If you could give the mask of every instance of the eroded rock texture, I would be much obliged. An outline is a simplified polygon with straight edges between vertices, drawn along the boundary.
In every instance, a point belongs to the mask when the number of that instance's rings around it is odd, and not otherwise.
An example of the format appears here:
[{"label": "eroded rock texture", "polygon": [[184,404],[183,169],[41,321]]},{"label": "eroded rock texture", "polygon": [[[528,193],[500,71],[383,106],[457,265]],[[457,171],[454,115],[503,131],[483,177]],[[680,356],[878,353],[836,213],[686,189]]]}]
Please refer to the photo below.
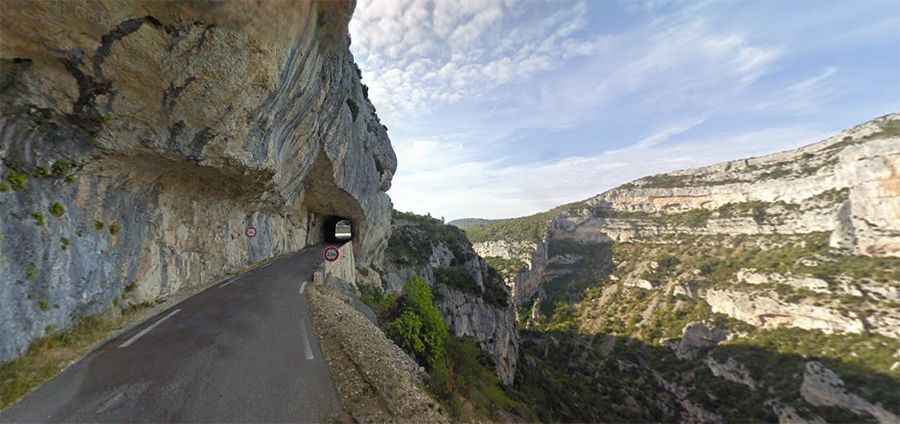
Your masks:
[{"label": "eroded rock texture", "polygon": [[[64,328],[81,316],[162,298],[184,287],[206,284],[256,261],[320,242],[322,217],[334,214],[354,220],[356,260],[364,265],[380,260],[390,228],[391,203],[386,193],[397,164],[384,127],[375,114],[348,48],[347,26],[354,2],[271,0],[253,2],[104,0],[69,2],[10,1],[5,3],[0,19],[0,153],[3,181],[0,185],[0,305],[0,361],[15,357],[51,327]],[[258,229],[254,239],[244,235],[248,225]]]},{"label": "eroded rock texture", "polygon": [[491,356],[498,376],[504,384],[510,385],[515,377],[518,358],[519,345],[514,308],[509,291],[498,272],[488,266],[484,259],[477,255],[461,230],[428,217],[397,213],[393,222],[393,229],[382,271],[382,289],[387,292],[400,293],[407,280],[415,275],[423,278],[435,292],[435,302],[452,334],[458,337],[470,336],[477,340],[483,350]]},{"label": "eroded rock texture", "polygon": [[[531,216],[505,220],[464,222],[488,262],[514,265],[499,269],[513,285],[521,324],[526,328],[521,345],[516,387],[531,394],[545,421],[812,422],[895,422],[900,409],[900,331],[900,196],[897,180],[900,157],[900,113],[871,120],[813,145],[770,155],[646,177],[584,200]],[[808,365],[815,357],[821,366]]]}]

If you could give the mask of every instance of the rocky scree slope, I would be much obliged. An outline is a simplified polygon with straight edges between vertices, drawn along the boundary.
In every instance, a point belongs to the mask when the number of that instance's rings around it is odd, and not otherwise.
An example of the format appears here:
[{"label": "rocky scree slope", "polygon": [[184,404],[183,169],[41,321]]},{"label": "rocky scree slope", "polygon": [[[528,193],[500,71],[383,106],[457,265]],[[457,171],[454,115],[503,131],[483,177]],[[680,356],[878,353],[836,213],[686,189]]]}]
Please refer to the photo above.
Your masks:
[{"label": "rocky scree slope", "polygon": [[475,250],[488,256],[488,262],[511,258],[525,264],[505,276],[516,288],[520,324],[529,330],[523,332],[516,388],[538,404],[544,419],[582,421],[609,419],[704,422],[728,422],[748,419],[789,422],[897,422],[900,409],[900,263],[900,115],[892,114],[867,122],[821,142],[792,151],[644,178],[557,210],[548,217],[539,215],[501,222],[508,228],[521,227],[544,229],[542,236],[523,240],[534,245],[530,257],[522,250],[523,235],[498,231],[496,221],[468,233],[476,236]]},{"label": "rocky scree slope", "polygon": [[390,239],[382,271],[382,290],[388,293],[400,293],[405,282],[415,275],[423,278],[435,294],[435,304],[442,314],[451,334],[457,337],[472,336],[493,360],[498,377],[505,384],[512,384],[515,375],[518,357],[518,342],[514,308],[508,291],[499,274],[475,253],[462,231],[432,218],[395,211]]},{"label": "rocky scree slope", "polygon": [[[357,263],[364,267],[381,259],[390,229],[391,203],[386,193],[397,164],[384,127],[377,119],[349,50],[348,24],[354,2],[270,0],[250,8],[239,2],[187,2],[129,1],[42,2],[15,0],[5,3],[0,19],[0,249],[0,362],[20,355],[32,340],[54,329],[66,328],[80,317],[160,299],[186,287],[208,284],[251,263],[321,242],[323,217],[334,215],[354,220]],[[243,235],[249,225],[258,229],[254,239]]]}]

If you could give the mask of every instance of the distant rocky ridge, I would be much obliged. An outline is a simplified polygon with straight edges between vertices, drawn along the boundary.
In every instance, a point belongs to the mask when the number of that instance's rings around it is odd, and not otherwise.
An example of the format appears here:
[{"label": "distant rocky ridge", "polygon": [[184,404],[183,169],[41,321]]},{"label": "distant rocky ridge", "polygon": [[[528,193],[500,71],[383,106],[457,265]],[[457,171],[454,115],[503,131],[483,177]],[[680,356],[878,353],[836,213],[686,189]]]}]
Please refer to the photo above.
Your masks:
[{"label": "distant rocky ridge", "polygon": [[[4,3],[0,20],[0,177],[0,305],[0,362],[20,355],[33,339],[68,326],[83,316],[159,300],[185,287],[210,284],[254,262],[321,242],[324,217],[335,215],[354,220],[356,255],[361,268],[379,261],[389,239],[391,202],[386,194],[397,164],[384,127],[377,119],[349,50],[348,25],[354,2],[270,0],[249,8],[239,2],[165,2],[141,0],[49,3],[15,0]],[[247,227],[255,227],[255,237],[247,237]]]},{"label": "distant rocky ridge", "polygon": [[[475,251],[497,265],[515,294],[520,325],[531,330],[522,342],[518,384],[554,387],[560,379],[571,383],[555,389],[569,393],[544,404],[548,420],[596,420],[612,409],[623,419],[728,422],[752,416],[765,421],[780,420],[784,422],[851,421],[898,422],[900,400],[900,302],[897,298],[900,282],[900,113],[866,122],[813,145],[776,154],[643,178],[586,200],[534,216],[470,225],[465,231],[473,237]],[[620,393],[626,400],[622,409],[579,387],[646,385],[646,390],[661,392],[651,400],[639,392]],[[809,370],[838,379],[835,390],[813,390]],[[547,349],[583,350],[592,360],[554,356]],[[633,376],[621,381],[599,378],[629,367]],[[778,368],[768,369],[761,361],[779,363]],[[581,406],[595,401],[596,409]]]}]

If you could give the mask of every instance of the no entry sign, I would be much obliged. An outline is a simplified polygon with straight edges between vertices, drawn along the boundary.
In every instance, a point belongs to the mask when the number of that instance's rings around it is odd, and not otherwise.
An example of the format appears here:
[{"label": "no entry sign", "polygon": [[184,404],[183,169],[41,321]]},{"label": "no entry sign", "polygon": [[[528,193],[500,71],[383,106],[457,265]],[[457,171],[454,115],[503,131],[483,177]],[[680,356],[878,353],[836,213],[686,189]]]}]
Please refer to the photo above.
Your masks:
[{"label": "no entry sign", "polygon": [[257,233],[257,229],[255,227],[251,226],[250,226],[246,228],[245,233],[247,237],[251,238],[255,237]]},{"label": "no entry sign", "polygon": [[326,246],[323,252],[323,258],[327,261],[331,262],[335,261],[339,258],[340,254],[339,249],[335,246]]}]

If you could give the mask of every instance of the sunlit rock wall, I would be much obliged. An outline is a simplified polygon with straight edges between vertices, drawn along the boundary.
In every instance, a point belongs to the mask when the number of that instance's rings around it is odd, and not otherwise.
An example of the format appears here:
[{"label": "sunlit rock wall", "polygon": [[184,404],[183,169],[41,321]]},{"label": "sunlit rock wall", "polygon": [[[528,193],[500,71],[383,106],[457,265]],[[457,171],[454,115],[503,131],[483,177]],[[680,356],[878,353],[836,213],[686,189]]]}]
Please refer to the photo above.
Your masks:
[{"label": "sunlit rock wall", "polygon": [[[183,288],[208,284],[254,262],[320,242],[322,217],[335,214],[355,221],[355,259],[362,265],[380,260],[390,228],[391,203],[386,193],[397,164],[384,127],[375,114],[350,53],[347,26],[354,4],[350,1],[170,2],[149,0],[47,2],[5,1],[0,19],[0,176],[0,361],[13,358],[52,327],[65,328],[82,316],[163,298]],[[255,238],[244,235],[249,225],[258,229]]]}]

